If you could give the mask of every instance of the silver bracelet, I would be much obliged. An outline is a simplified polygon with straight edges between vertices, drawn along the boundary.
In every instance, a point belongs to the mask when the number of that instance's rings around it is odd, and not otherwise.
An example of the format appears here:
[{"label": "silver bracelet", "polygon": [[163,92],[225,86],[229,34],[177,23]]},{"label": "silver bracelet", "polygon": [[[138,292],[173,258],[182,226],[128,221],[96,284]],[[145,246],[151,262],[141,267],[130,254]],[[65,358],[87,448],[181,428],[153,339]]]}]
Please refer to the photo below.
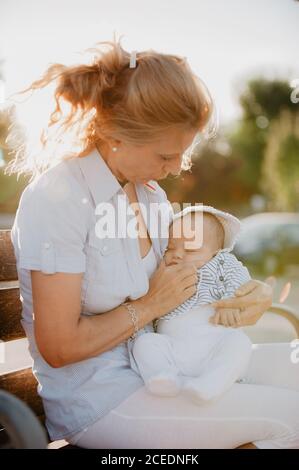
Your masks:
[{"label": "silver bracelet", "polygon": [[134,332],[130,337],[130,339],[135,339],[136,335],[137,337],[138,327],[138,318],[137,313],[135,308],[131,303],[127,302],[123,303],[129,312],[130,313],[132,322],[134,326]]}]

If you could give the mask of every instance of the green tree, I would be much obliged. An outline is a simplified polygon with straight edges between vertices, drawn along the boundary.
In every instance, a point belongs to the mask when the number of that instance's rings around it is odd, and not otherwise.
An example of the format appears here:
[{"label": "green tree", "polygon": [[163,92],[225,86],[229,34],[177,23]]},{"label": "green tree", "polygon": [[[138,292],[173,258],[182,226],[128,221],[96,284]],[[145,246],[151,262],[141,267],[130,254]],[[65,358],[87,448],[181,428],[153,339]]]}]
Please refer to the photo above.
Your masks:
[{"label": "green tree", "polygon": [[28,176],[21,175],[18,179],[16,174],[11,175],[5,174],[5,164],[9,162],[10,157],[10,149],[6,142],[9,126],[11,125],[13,116],[8,106],[2,105],[0,109],[0,212],[5,213],[14,213],[17,208],[19,199],[22,192],[27,185],[29,180]]},{"label": "green tree", "polygon": [[299,113],[292,113],[288,110],[284,110],[270,125],[268,140],[262,167],[262,186],[264,191],[268,197],[268,206],[269,210],[294,211],[299,210]]},{"label": "green tree", "polygon": [[[266,150],[271,133],[271,123],[279,118],[282,112],[287,111],[290,116],[295,115],[298,109],[298,104],[292,102],[290,98],[292,89],[287,81],[277,80],[267,80],[262,78],[258,78],[249,81],[239,99],[243,112],[241,120],[235,128],[228,136],[229,141],[232,148],[232,154],[236,157],[240,157],[244,163],[240,172],[240,177],[246,187],[253,192],[265,192],[266,185],[262,182],[265,174],[262,169]],[[286,159],[281,159],[281,166]],[[272,171],[268,168],[268,174]]]}]

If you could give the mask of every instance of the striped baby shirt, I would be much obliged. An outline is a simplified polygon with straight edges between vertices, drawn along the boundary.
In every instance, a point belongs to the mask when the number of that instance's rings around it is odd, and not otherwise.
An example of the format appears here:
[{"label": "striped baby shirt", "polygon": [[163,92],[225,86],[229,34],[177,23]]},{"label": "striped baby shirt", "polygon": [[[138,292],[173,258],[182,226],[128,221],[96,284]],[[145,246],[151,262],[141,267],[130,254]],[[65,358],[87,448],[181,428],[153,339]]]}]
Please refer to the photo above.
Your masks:
[{"label": "striped baby shirt", "polygon": [[200,268],[198,268],[197,273],[198,280],[196,293],[169,313],[155,320],[154,325],[155,331],[158,323],[161,319],[165,320],[169,320],[174,317],[186,313],[191,309],[200,305],[209,304],[217,300],[233,297],[236,289],[251,279],[248,269],[237,259],[235,255],[224,249],[218,252],[213,258]]}]

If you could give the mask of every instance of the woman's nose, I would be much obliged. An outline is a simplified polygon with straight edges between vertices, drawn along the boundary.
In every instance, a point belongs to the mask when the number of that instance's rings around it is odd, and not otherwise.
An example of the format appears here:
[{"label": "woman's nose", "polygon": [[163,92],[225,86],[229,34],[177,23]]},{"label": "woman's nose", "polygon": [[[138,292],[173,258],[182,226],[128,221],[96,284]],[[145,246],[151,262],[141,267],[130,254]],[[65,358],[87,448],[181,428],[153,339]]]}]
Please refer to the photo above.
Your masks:
[{"label": "woman's nose", "polygon": [[175,176],[179,175],[181,171],[182,159],[182,157],[178,157],[180,158],[176,158],[172,163],[169,163],[168,167],[167,165],[167,169],[168,173],[170,173]]}]

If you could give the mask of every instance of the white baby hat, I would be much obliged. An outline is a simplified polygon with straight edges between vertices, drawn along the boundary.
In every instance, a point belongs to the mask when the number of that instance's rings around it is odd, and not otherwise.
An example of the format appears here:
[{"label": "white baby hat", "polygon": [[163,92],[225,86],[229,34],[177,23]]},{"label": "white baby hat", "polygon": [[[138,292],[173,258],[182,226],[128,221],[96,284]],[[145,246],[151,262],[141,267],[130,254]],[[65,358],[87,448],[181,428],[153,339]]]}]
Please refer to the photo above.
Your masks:
[{"label": "white baby hat", "polygon": [[208,205],[199,204],[185,207],[183,210],[174,214],[173,219],[174,220],[183,216],[191,212],[201,211],[210,213],[214,215],[219,221],[222,225],[224,230],[225,235],[224,240],[224,248],[218,251],[232,251],[237,239],[241,229],[241,224],[240,220],[231,214],[227,213]]}]

